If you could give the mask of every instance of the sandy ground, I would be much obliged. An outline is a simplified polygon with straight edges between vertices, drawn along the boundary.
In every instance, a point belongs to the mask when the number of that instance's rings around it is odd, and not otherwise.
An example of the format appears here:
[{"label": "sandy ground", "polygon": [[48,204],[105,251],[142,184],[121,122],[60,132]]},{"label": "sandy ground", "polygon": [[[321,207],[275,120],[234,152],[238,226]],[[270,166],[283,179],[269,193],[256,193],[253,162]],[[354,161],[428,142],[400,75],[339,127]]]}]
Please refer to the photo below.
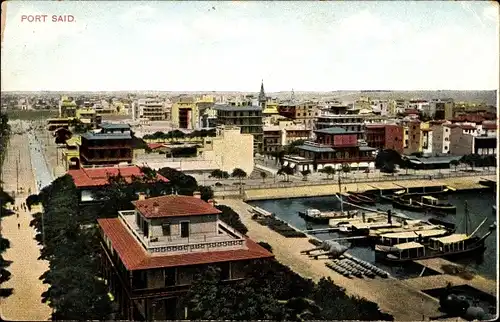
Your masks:
[{"label": "sandy ground", "polygon": [[264,241],[270,244],[277,259],[283,264],[288,266],[301,276],[311,278],[316,281],[325,276],[329,276],[338,285],[346,289],[348,294],[365,298],[378,304],[382,311],[392,314],[397,321],[417,321],[440,315],[438,310],[439,304],[437,300],[395,279],[383,279],[379,278],[373,279],[346,278],[326,267],[323,260],[312,260],[300,254],[300,251],[313,248],[306,238],[286,238],[264,226],[257,223],[251,219],[251,215],[248,210],[251,207],[240,200],[227,199],[216,201],[220,204],[226,204],[240,214],[242,221],[249,229],[248,235],[255,241]]},{"label": "sandy ground", "polygon": [[[13,215],[2,219],[2,234],[10,241],[11,246],[4,255],[4,259],[14,261],[8,269],[12,275],[10,280],[3,285],[6,288],[13,288],[13,295],[1,300],[0,315],[5,320],[37,321],[50,319],[51,309],[45,304],[41,303],[41,293],[47,290],[47,286],[38,279],[48,268],[48,262],[37,260],[40,254],[39,248],[34,239],[35,231],[28,225],[32,218],[29,212],[19,211],[19,218]],[[30,161],[29,148],[27,142],[27,137],[14,134],[8,148],[3,170],[4,189],[9,192],[16,190],[16,159],[20,158],[19,167],[19,185],[26,192],[16,196],[16,205],[23,203],[28,194],[28,187],[35,193],[34,177]],[[20,223],[20,228],[16,227]]]}]

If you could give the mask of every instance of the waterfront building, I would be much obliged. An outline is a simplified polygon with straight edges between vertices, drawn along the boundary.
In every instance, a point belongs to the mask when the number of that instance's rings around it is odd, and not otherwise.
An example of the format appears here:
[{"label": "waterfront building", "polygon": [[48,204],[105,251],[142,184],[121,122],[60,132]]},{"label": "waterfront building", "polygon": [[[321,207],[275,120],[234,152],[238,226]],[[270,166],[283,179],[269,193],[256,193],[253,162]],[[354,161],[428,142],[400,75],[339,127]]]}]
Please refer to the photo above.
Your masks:
[{"label": "waterfront building", "polygon": [[263,133],[262,110],[261,106],[240,106],[216,105],[215,109],[217,112],[217,125],[223,125],[238,126],[241,130],[241,134],[252,134],[254,137],[254,152],[261,152],[263,147]]},{"label": "waterfront building", "polygon": [[466,155],[470,154],[489,155],[496,155],[497,149],[497,136],[490,136],[484,135],[478,136],[475,128],[461,125],[448,125],[451,129],[450,140],[450,154],[455,155]]},{"label": "waterfront building", "polygon": [[431,127],[430,129],[430,124],[426,122],[422,122],[420,125],[420,133],[421,131],[420,140],[421,140],[420,144],[421,150],[418,151],[421,152],[425,155],[431,155],[433,151],[432,149],[433,145],[432,143],[433,141],[433,132]]},{"label": "waterfront building", "polygon": [[422,145],[421,147],[422,142],[421,137],[421,125],[419,120],[411,120],[406,122],[407,132],[407,139],[405,139],[405,143],[404,154],[408,155],[413,153],[417,153],[422,151]]},{"label": "waterfront building", "polygon": [[79,149],[80,155],[80,161],[82,165],[105,165],[125,163],[131,163],[133,158],[132,133],[128,124],[119,124],[103,123],[98,130],[87,132],[81,135],[81,144]]},{"label": "waterfront building", "polygon": [[[139,178],[143,177],[144,174],[139,166],[128,166],[101,167],[97,168],[82,168],[69,170],[67,173],[72,177],[76,187],[79,191],[81,204],[94,201],[95,199],[93,195],[95,191],[101,190],[104,187],[109,184],[109,177],[114,176],[121,175],[127,183],[131,183],[134,177]],[[154,182],[159,181],[169,183],[168,179],[159,174],[155,174],[155,178],[151,178]]]},{"label": "waterfront building", "polygon": [[181,298],[188,291],[196,273],[211,264],[221,269],[221,279],[226,283],[239,281],[245,278],[245,266],[252,261],[259,259],[272,259],[273,255],[255,242],[237,231],[219,219],[220,211],[211,204],[203,201],[197,193],[196,196],[172,195],[133,201],[134,210],[120,211],[117,218],[99,219],[98,222],[102,238],[102,267],[107,284],[117,301],[121,315],[128,320],[166,320],[189,319],[187,308],[181,306]]},{"label": "waterfront building", "polygon": [[365,132],[366,140],[368,146],[378,149],[391,149],[396,151],[401,154],[403,153],[404,145],[403,126],[394,124],[367,124]]},{"label": "waterfront building", "polygon": [[307,141],[302,145],[297,147],[299,151],[298,156],[285,156],[283,165],[299,171],[306,170],[317,171],[327,166],[331,166],[337,169],[341,168],[343,164],[348,164],[352,169],[369,168],[373,168],[375,158],[374,153],[376,149],[368,146],[364,141],[358,139],[358,131],[347,130],[339,127],[332,127],[313,131],[316,137],[315,141]]},{"label": "waterfront building", "polygon": [[250,134],[243,134],[238,126],[218,126],[216,129],[216,137],[205,137],[202,142],[202,147],[196,149],[196,156],[191,157],[171,158],[166,158],[164,154],[144,154],[136,156],[136,163],[147,166],[153,169],[159,169],[165,167],[173,168],[183,172],[200,173],[209,173],[214,170],[219,170],[226,171],[230,173],[236,168],[240,168],[249,174],[253,171],[254,165],[254,136]]},{"label": "waterfront building", "polygon": [[433,136],[432,142],[433,148],[433,154],[438,155],[450,154],[450,145],[451,129],[448,123],[443,123],[441,124],[435,124],[431,125]]}]

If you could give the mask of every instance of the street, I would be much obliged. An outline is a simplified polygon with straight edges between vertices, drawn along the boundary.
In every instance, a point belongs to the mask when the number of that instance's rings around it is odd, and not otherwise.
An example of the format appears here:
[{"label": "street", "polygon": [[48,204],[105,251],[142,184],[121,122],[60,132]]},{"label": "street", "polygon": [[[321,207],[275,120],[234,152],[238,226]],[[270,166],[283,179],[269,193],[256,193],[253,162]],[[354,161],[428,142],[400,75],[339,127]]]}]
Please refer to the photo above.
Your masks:
[{"label": "street", "polygon": [[[13,262],[8,268],[12,275],[10,280],[1,286],[8,288],[13,288],[13,294],[5,299],[0,299],[0,315],[3,320],[34,321],[46,320],[50,318],[51,310],[46,304],[41,303],[41,294],[49,288],[38,279],[48,268],[48,263],[37,259],[40,255],[39,247],[34,239],[35,231],[29,224],[33,217],[30,213],[20,210],[18,219],[15,214],[2,219],[2,235],[10,241],[10,248],[4,253],[4,258]],[[20,205],[24,202],[29,192],[36,193],[37,189],[35,182],[35,171],[39,182],[44,185],[52,179],[43,173],[43,165],[39,159],[34,162],[35,168],[31,164],[31,156],[37,156],[30,151],[27,134],[18,135],[12,134],[3,167],[4,190],[11,194],[18,187],[24,191],[18,194],[15,199],[16,205],[21,209]],[[12,126],[14,130],[18,126],[15,122]]]}]

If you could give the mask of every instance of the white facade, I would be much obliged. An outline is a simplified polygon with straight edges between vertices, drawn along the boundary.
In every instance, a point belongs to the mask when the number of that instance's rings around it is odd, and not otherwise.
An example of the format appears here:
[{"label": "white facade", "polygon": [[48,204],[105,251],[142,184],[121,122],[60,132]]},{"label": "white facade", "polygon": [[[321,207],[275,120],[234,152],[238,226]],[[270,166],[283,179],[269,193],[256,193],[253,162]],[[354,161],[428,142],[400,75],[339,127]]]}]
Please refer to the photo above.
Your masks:
[{"label": "white facade", "polygon": [[133,120],[146,119],[144,118],[154,121],[160,121],[166,119],[166,112],[165,105],[166,105],[165,101],[155,98],[143,98],[133,102],[132,105],[132,116]]}]

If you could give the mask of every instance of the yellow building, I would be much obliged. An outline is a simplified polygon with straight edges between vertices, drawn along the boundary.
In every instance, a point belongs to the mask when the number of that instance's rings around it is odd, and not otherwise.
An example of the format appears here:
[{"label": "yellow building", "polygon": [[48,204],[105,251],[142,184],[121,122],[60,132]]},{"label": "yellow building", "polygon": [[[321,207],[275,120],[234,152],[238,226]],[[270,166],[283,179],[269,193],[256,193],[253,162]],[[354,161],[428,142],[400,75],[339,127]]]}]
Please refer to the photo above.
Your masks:
[{"label": "yellow building", "polygon": [[211,108],[215,103],[215,99],[213,96],[205,95],[198,99],[194,99],[193,97],[181,97],[178,102],[176,102],[172,105],[171,114],[172,122],[175,127],[185,129],[193,129],[202,128],[202,114],[206,110]]},{"label": "yellow building", "polygon": [[80,169],[79,152],[79,147],[81,144],[81,138],[79,135],[75,135],[66,141],[66,149],[62,153],[62,159],[65,166],[66,171],[73,169]]},{"label": "yellow building", "polygon": [[217,165],[220,170],[231,173],[235,168],[239,168],[243,170],[248,174],[252,173],[254,166],[254,138],[252,134],[244,134],[240,133],[240,128],[236,126],[218,126],[216,130],[216,137],[204,138],[204,147],[199,150],[201,154],[202,159],[207,160],[211,160]]},{"label": "yellow building", "polygon": [[268,116],[274,115],[278,115],[279,113],[278,109],[279,103],[277,102],[268,101],[266,104],[264,109],[262,113],[263,115],[263,117]]}]

